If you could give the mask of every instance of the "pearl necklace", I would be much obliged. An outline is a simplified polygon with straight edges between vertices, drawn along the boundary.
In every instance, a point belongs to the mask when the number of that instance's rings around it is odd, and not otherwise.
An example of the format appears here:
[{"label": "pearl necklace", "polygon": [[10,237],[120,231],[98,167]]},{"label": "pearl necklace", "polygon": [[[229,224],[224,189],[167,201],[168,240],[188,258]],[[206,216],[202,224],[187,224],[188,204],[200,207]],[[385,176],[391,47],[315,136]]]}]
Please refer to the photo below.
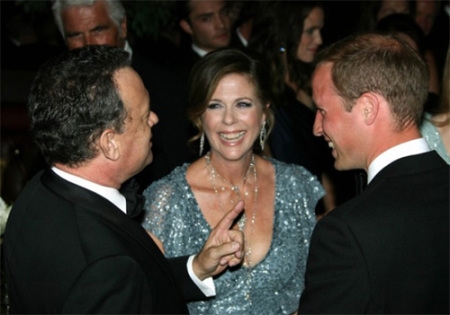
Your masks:
[{"label": "pearl necklace", "polygon": [[[247,177],[253,170],[254,198],[253,207],[251,216],[250,235],[246,237],[245,246],[245,253],[244,266],[248,268],[250,273],[253,266],[251,255],[252,251],[251,242],[253,236],[258,196],[257,173],[254,153],[252,155],[251,162],[245,176],[243,177],[242,184],[245,189],[244,196],[244,203],[249,193],[246,186]],[[230,202],[234,205],[241,199],[238,185],[233,185],[217,172],[211,162],[210,153],[209,151],[205,156],[207,168],[210,172],[210,179],[221,210],[225,213],[224,207],[219,195],[219,192],[216,185],[216,178],[218,178],[228,185],[238,198],[235,203],[231,198]],[[245,212],[237,222],[239,230],[244,231],[247,223],[247,216]],[[225,191],[226,189],[223,185],[220,191]]]}]

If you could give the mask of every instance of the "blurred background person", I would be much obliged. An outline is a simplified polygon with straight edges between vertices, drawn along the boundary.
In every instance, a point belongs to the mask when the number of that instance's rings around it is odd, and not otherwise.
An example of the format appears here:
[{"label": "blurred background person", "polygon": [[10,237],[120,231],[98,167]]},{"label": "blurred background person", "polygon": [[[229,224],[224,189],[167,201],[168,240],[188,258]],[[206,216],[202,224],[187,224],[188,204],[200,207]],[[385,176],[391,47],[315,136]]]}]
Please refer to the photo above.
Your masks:
[{"label": "blurred background person", "polygon": [[361,1],[359,5],[359,13],[358,32],[369,32],[374,30],[379,20],[391,14],[408,14],[413,15],[415,8],[413,0],[377,0],[373,1]]},{"label": "blurred background person", "polygon": [[[358,31],[362,32],[373,31],[377,30],[377,24],[383,19],[393,14],[404,14],[414,18],[416,15],[416,0],[381,0],[379,1],[365,1],[360,3],[360,21]],[[426,104],[429,106],[436,103],[436,100],[440,92],[440,82],[439,70],[434,53],[433,52],[425,40],[425,34],[421,35],[420,45],[423,49],[422,54],[427,64],[429,71],[429,95],[432,100]]]},{"label": "blurred background person", "polygon": [[445,7],[449,5],[449,0],[415,0],[415,11],[413,16],[416,22],[422,29],[424,33],[426,46],[432,53],[435,59],[440,80],[442,80],[445,62],[446,60],[446,52],[449,45],[450,30],[449,23],[449,14],[445,12]]},{"label": "blurred background person", "polygon": [[273,114],[271,110],[268,76],[261,62],[238,50],[229,48],[217,50],[208,54],[194,66],[189,85],[189,117],[198,129],[198,133],[194,139],[200,139],[202,157],[194,162],[175,169],[170,175],[152,184],[144,193],[146,200],[146,212],[143,226],[154,233],[162,243],[167,257],[193,252],[202,247],[203,240],[225,212],[240,200],[245,202],[244,215],[235,223],[234,228],[243,231],[245,236],[245,254],[243,265],[225,272],[216,278],[216,298],[188,304],[191,314],[291,314],[297,311],[299,297],[303,289],[303,278],[310,235],[315,224],[314,209],[318,200],[324,195],[324,190],[315,176],[302,166],[280,162],[260,155],[273,125]]},{"label": "blurred background person", "polygon": [[441,94],[438,107],[431,113],[425,113],[425,115],[421,125],[421,133],[431,148],[437,151],[442,158],[450,165],[450,90],[450,79],[449,75],[450,69],[449,61],[450,57],[450,47],[447,51],[447,57],[444,69]]},{"label": "blurred background person", "polygon": [[183,78],[183,82],[187,82],[191,68],[198,60],[209,52],[219,48],[228,47],[231,39],[231,31],[232,21],[230,15],[229,6],[225,0],[190,0],[186,1],[177,1],[176,6],[176,12],[180,27],[185,35],[189,38],[183,42],[176,60],[174,60],[174,65],[179,75]]},{"label": "blurred background person", "polygon": [[434,57],[427,48],[424,34],[421,28],[417,25],[412,16],[405,14],[390,14],[378,22],[375,31],[384,34],[392,34],[397,36],[408,43],[413,48],[418,52],[427,63],[429,72],[429,85],[428,87],[429,91],[427,101],[424,106],[424,110],[428,112],[433,111],[436,106],[438,106],[439,93],[441,84],[438,79],[438,73],[435,62],[429,63],[427,62],[427,58]]},{"label": "blurred background person", "polygon": [[317,209],[317,214],[322,214],[331,210],[339,203],[354,195],[354,186],[353,175],[340,174],[333,169],[333,161],[326,142],[322,139],[314,136],[312,131],[316,109],[311,94],[311,75],[314,68],[314,56],[322,44],[321,30],[324,26],[324,12],[321,1],[298,1],[294,2],[272,1],[261,4],[254,18],[252,35],[249,41],[248,49],[262,56],[270,72],[271,84],[270,91],[272,95],[275,115],[275,123],[272,133],[269,138],[268,154],[281,161],[301,165],[306,168],[320,179],[326,190],[327,194]]}]

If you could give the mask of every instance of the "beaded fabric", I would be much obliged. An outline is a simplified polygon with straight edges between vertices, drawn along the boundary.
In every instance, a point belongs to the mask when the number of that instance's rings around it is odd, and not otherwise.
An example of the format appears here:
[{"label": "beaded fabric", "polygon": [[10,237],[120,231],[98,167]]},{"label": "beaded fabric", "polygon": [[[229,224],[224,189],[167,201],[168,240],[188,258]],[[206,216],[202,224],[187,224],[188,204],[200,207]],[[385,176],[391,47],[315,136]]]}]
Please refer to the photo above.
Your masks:
[{"label": "beaded fabric", "polygon": [[[276,174],[273,236],[270,248],[265,258],[251,269],[252,282],[248,282],[248,270],[244,266],[228,269],[214,280],[216,291],[216,297],[204,301],[188,303],[190,314],[288,314],[297,311],[300,295],[304,287],[304,276],[310,237],[315,224],[315,216],[314,209],[317,202],[324,194],[324,190],[315,176],[301,166],[279,162],[273,159],[269,159],[275,169]],[[155,182],[144,191],[145,202],[145,215],[143,226],[154,233],[163,243],[167,257],[190,255],[200,251],[211,231],[186,180],[186,172],[188,164],[184,164],[162,179]]]},{"label": "beaded fabric", "polygon": [[435,150],[446,162],[446,163],[450,165],[450,156],[447,152],[438,129],[430,122],[431,116],[430,114],[426,113],[421,125],[420,130],[422,135],[428,144],[431,150]]}]

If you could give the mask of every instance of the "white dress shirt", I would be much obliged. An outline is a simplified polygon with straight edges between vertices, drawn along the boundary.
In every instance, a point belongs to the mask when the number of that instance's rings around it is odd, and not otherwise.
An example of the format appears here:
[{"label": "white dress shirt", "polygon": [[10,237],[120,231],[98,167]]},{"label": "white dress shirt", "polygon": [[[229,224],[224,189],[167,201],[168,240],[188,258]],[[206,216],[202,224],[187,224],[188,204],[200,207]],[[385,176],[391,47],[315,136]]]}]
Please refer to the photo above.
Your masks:
[{"label": "white dress shirt", "polygon": [[236,31],[238,37],[242,43],[244,47],[247,47],[248,46],[248,42],[246,38],[243,37],[240,31],[240,28],[237,28]]},{"label": "white dress shirt", "polygon": [[367,179],[368,183],[384,168],[388,165],[397,160],[404,157],[424,153],[430,151],[430,149],[427,143],[424,138],[419,138],[398,145],[391,148],[382,153],[373,160],[369,166]]},{"label": "white dress shirt", "polygon": [[[53,166],[52,171],[62,178],[78,186],[80,186],[97,194],[103,197],[108,200],[119,208],[123,212],[126,214],[126,198],[116,189],[111,187],[103,186],[87,180],[78,176],[68,173],[57,168]],[[193,271],[193,267],[192,266],[195,255],[189,257],[187,264],[188,272],[192,280],[207,297],[215,296],[216,295],[214,283],[212,277],[207,278],[202,281],[197,277]]]},{"label": "white dress shirt", "polygon": [[200,57],[204,57],[208,52],[200,48],[194,44],[192,42],[192,46],[191,47],[193,51],[197,53]]}]

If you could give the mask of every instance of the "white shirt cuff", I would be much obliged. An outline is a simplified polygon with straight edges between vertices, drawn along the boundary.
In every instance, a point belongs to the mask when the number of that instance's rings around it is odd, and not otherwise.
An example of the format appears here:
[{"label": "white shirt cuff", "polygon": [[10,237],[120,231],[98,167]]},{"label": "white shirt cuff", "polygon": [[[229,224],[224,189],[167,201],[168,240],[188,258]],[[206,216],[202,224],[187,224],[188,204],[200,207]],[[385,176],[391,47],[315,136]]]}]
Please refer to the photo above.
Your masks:
[{"label": "white shirt cuff", "polygon": [[198,287],[205,295],[207,297],[215,296],[216,294],[214,282],[212,277],[207,278],[202,281],[196,276],[193,270],[193,260],[195,256],[196,255],[191,255],[193,256],[190,256],[187,262],[187,267],[189,275],[193,281]]}]

